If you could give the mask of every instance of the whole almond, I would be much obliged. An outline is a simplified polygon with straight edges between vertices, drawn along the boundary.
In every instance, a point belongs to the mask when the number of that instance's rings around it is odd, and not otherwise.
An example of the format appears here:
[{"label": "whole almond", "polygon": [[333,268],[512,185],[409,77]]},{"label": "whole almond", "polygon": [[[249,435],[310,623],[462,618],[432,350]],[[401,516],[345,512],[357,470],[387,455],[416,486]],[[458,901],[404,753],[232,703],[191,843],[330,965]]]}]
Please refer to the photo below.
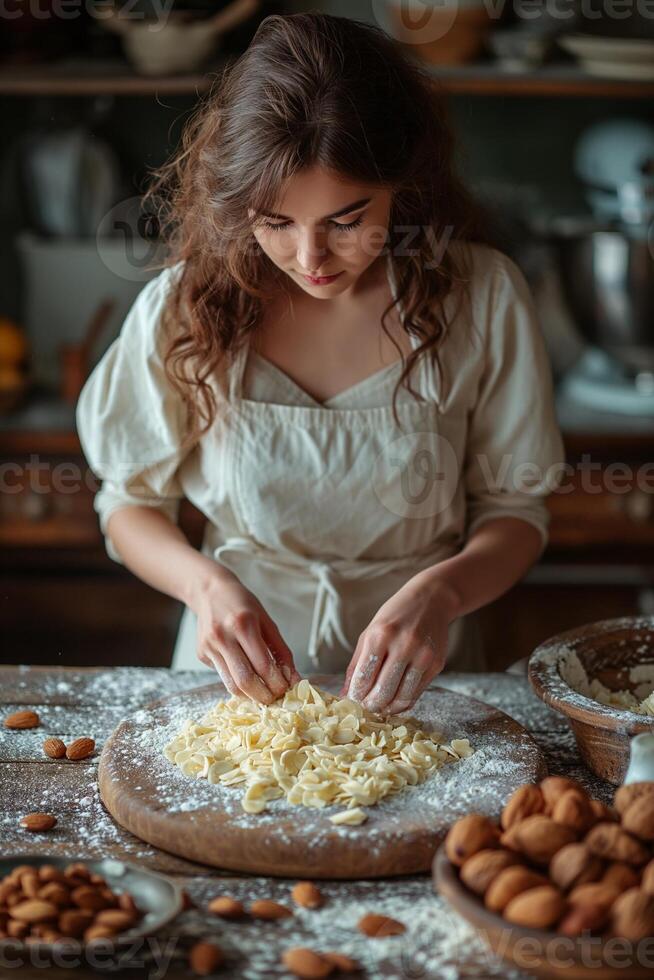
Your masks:
[{"label": "whole almond", "polygon": [[[613,862],[607,868],[601,879],[605,883],[617,888],[622,892],[634,887],[637,887],[640,883],[640,877],[637,871],[632,867],[622,862]],[[643,888],[644,886],[644,875],[643,877]]]},{"label": "whole almond", "polygon": [[107,925],[119,932],[130,929],[134,924],[135,920],[133,915],[120,909],[105,909],[97,913],[94,923],[100,925]]},{"label": "whole almond", "polygon": [[478,814],[470,814],[458,820],[452,825],[445,839],[445,850],[448,858],[455,866],[462,866],[465,861],[474,854],[481,850],[498,846],[498,830],[488,817]]},{"label": "whole almond", "polygon": [[638,840],[615,823],[597,823],[586,836],[585,841],[592,852],[599,856],[612,861],[618,861],[637,866],[646,863],[650,856],[648,849]]},{"label": "whole almond", "polygon": [[361,967],[357,961],[346,955],[338,952],[326,952],[320,955],[335,967],[335,969],[343,973],[355,973],[360,971]]},{"label": "whole almond", "polygon": [[6,902],[7,896],[16,890],[19,885],[12,880],[4,879],[0,881],[0,906],[3,906]]},{"label": "whole almond", "polygon": [[602,859],[593,854],[584,842],[575,842],[565,846],[555,853],[550,862],[549,873],[552,880],[561,890],[565,891],[585,883],[598,881],[602,877],[605,865]]},{"label": "whole almond", "polygon": [[63,758],[66,754],[66,747],[64,742],[58,738],[48,738],[43,743],[42,747],[45,755],[53,759],[58,759]]},{"label": "whole almond", "polygon": [[357,924],[357,928],[368,937],[379,938],[394,935],[398,935],[405,932],[406,928],[401,922],[387,916],[378,914],[367,914],[361,918]]},{"label": "whole almond", "polygon": [[577,839],[575,831],[568,827],[558,823],[543,814],[535,814],[515,825],[502,837],[502,841],[506,840],[507,845],[512,849],[524,854],[533,862],[540,865],[547,865],[558,850]]},{"label": "whole almond", "polygon": [[36,873],[32,874],[25,874],[21,879],[21,886],[24,896],[30,898],[36,898],[41,887],[41,884]]},{"label": "whole almond", "polygon": [[295,903],[300,906],[313,909],[318,908],[323,904],[323,900],[321,892],[313,882],[307,881],[300,881],[293,887],[291,895]]},{"label": "whole almond", "polygon": [[578,886],[571,891],[568,896],[569,902],[573,905],[585,905],[589,904],[598,905],[609,908],[620,894],[619,890],[613,885],[600,881],[601,882],[588,883]]},{"label": "whole almond", "polygon": [[654,936],[654,897],[637,888],[632,888],[620,896],[615,902],[611,911],[612,926],[615,935],[634,942]]},{"label": "whole almond", "polygon": [[91,877],[91,873],[88,867],[82,862],[74,862],[69,864],[68,864],[64,870],[64,876],[67,878],[78,878],[88,882]]},{"label": "whole almond", "polygon": [[200,976],[207,976],[211,974],[223,963],[224,957],[222,949],[213,943],[209,942],[196,942],[190,950],[189,955],[189,964],[194,973]]},{"label": "whole almond", "polygon": [[539,784],[545,803],[545,810],[546,814],[550,815],[559,798],[565,792],[571,789],[577,790],[583,793],[583,789],[579,783],[574,780],[567,777],[555,776],[544,778]]},{"label": "whole almond", "polygon": [[38,899],[29,899],[12,906],[9,911],[11,918],[30,924],[35,924],[56,918],[59,912],[58,907],[53,903]]},{"label": "whole almond", "polygon": [[254,901],[250,904],[249,911],[253,917],[266,920],[276,920],[290,916],[293,914],[291,910],[285,906],[272,900],[262,899]]},{"label": "whole almond", "polygon": [[621,786],[617,790],[614,797],[614,804],[618,813],[622,816],[631,804],[639,798],[643,796],[649,796],[654,793],[654,782],[637,782]]},{"label": "whole almond", "polygon": [[552,819],[557,823],[570,827],[580,834],[584,833],[596,823],[596,817],[587,795],[575,789],[569,789],[560,795],[552,809]]},{"label": "whole almond", "polygon": [[641,840],[649,842],[654,841],[654,798],[650,793],[641,796],[632,802],[622,814],[622,825],[623,829],[633,834]]},{"label": "whole almond", "polygon": [[83,933],[92,923],[95,915],[90,911],[86,911],[79,909],[68,909],[61,912],[58,921],[58,927],[61,933],[72,938],[77,938],[81,937]]},{"label": "whole almond", "polygon": [[208,911],[223,918],[232,919],[242,918],[244,914],[243,904],[239,901],[227,896],[217,896],[208,903]]},{"label": "whole almond", "polygon": [[6,877],[4,881],[10,880],[14,882],[18,882],[24,873],[34,873],[34,865],[24,864],[15,867],[12,870]]},{"label": "whole almond", "polygon": [[504,918],[513,924],[538,929],[546,929],[558,922],[566,911],[566,902],[564,897],[558,889],[550,885],[543,885],[523,892],[510,901],[504,910]]},{"label": "whole almond", "polygon": [[307,948],[297,947],[285,951],[282,955],[282,964],[292,973],[303,980],[319,980],[330,975],[334,969],[334,964],[324,957]]},{"label": "whole almond", "polygon": [[510,851],[495,849],[490,849],[478,852],[469,858],[461,868],[460,877],[464,884],[472,891],[479,895],[483,896],[492,882],[503,869],[520,863],[520,856]]},{"label": "whole almond", "polygon": [[588,904],[572,906],[560,922],[557,928],[558,933],[571,937],[576,937],[587,931],[595,932],[603,929],[609,919],[609,908],[601,904]]},{"label": "whole almond", "polygon": [[73,904],[81,908],[93,911],[99,911],[108,907],[108,901],[95,886],[82,885],[73,889],[71,893],[71,900]]},{"label": "whole almond", "polygon": [[36,712],[29,710],[20,710],[5,717],[3,722],[4,726],[9,729],[21,730],[34,728],[40,726],[40,720],[39,716]]},{"label": "whole almond", "polygon": [[66,757],[70,760],[75,761],[79,761],[90,756],[95,750],[95,740],[89,737],[81,737],[69,744],[66,749]]},{"label": "whole almond", "polygon": [[56,818],[52,815],[44,813],[33,813],[25,815],[21,818],[20,823],[23,828],[31,832],[45,832],[50,830],[55,826],[57,822]]},{"label": "whole almond", "polygon": [[50,883],[52,882],[63,883],[64,879],[63,873],[60,869],[53,865],[43,864],[38,869],[38,875],[40,880],[44,883]]},{"label": "whole almond", "polygon": [[83,938],[86,943],[103,939],[110,939],[115,936],[115,932],[111,927],[103,925],[97,925],[93,924],[84,931]]},{"label": "whole almond", "polygon": [[643,870],[641,883],[641,887],[647,894],[654,895],[654,860],[651,860]]},{"label": "whole almond", "polygon": [[540,787],[534,784],[524,784],[517,789],[509,799],[501,814],[501,826],[505,830],[529,816],[544,811],[545,801]]},{"label": "whole almond", "polygon": [[70,892],[66,887],[56,882],[51,882],[44,885],[41,885],[35,897],[51,902],[60,907],[66,907],[70,902]]},{"label": "whole almond", "polygon": [[541,874],[520,865],[515,865],[502,870],[493,881],[487,891],[484,899],[486,907],[490,910],[501,913],[512,899],[523,892],[548,883],[547,879]]}]

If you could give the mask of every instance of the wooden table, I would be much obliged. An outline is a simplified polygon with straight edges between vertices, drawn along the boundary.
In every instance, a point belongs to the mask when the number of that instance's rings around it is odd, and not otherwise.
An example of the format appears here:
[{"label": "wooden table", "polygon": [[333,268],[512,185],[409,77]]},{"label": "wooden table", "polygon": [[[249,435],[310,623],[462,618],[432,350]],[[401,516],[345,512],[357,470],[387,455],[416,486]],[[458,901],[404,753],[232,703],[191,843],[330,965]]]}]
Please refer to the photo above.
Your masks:
[{"label": "wooden table", "polygon": [[[119,721],[150,701],[213,681],[206,671],[172,672],[166,669],[140,668],[89,669],[18,666],[0,666],[0,718],[24,706],[38,711],[42,724],[38,730],[15,732],[0,728],[0,853],[28,852],[87,860],[111,857],[167,874],[184,886],[198,907],[183,913],[174,923],[133,953],[131,966],[124,972],[131,977],[172,978],[188,975],[185,966],[189,946],[200,938],[212,939],[224,949],[228,958],[218,976],[260,980],[290,976],[278,963],[283,949],[298,945],[344,952],[356,958],[364,967],[364,976],[419,980],[458,980],[463,977],[524,979],[526,975],[509,970],[491,957],[469,927],[434,893],[428,875],[382,880],[320,883],[327,902],[320,911],[296,910],[293,918],[274,923],[226,923],[202,911],[212,897],[225,893],[246,902],[262,897],[288,903],[292,881],[222,873],[164,853],[122,830],[107,813],[99,799],[96,782],[97,755]],[[524,676],[516,673],[454,674],[442,674],[437,683],[497,706],[529,729],[546,754],[550,773],[570,775],[582,781],[595,796],[608,801],[613,791],[590,774],[581,763],[566,722],[535,698]],[[66,741],[85,735],[96,738],[96,756],[78,763],[46,759],[41,747],[46,735],[58,735]],[[405,935],[384,939],[368,939],[356,931],[356,922],[366,911],[389,914],[407,924]],[[56,815],[59,825],[46,835],[30,834],[18,825],[21,814],[42,810]],[[62,969],[54,976],[98,976],[85,966],[73,971]],[[27,965],[13,975],[43,977],[43,969]]]}]

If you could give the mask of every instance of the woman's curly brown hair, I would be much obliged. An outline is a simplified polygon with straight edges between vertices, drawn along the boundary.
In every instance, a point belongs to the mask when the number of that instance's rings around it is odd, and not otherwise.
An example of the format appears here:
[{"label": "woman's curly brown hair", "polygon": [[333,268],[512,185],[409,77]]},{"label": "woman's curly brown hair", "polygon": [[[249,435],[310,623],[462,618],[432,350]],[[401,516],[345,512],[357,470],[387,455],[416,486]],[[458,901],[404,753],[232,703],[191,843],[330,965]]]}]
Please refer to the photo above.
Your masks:
[{"label": "woman's curly brown hair", "polygon": [[[485,213],[454,173],[454,143],[443,100],[427,71],[405,56],[398,44],[378,27],[326,14],[308,13],[264,18],[246,52],[229,66],[186,126],[180,151],[156,172],[144,199],[163,201],[162,232],[168,248],[165,266],[182,265],[166,304],[163,321],[175,326],[166,343],[165,362],[168,379],[185,400],[189,421],[188,441],[195,441],[211,427],[218,409],[212,381],[257,328],[265,302],[284,287],[285,274],[270,261],[254,237],[248,211],[273,211],[285,181],[302,170],[317,166],[350,180],[392,189],[392,206],[385,250],[390,250],[397,287],[397,300],[405,310],[404,329],[422,342],[406,359],[393,399],[423,352],[427,352],[440,373],[438,350],[448,331],[442,306],[445,296],[465,287],[467,271],[446,247],[435,256],[435,243],[451,240],[491,244]],[[388,336],[385,320],[395,303],[389,304],[379,324]]]}]

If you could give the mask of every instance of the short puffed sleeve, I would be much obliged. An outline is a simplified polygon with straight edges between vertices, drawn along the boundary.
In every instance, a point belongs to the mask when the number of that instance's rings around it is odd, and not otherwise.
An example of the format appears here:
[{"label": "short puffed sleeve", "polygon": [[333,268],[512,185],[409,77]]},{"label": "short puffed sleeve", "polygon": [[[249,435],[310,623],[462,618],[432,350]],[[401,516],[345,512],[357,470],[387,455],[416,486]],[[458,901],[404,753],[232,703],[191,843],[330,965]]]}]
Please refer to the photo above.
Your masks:
[{"label": "short puffed sleeve", "polygon": [[182,444],[185,421],[185,411],[182,400],[165,376],[163,354],[165,340],[162,324],[162,312],[179,265],[164,270],[146,284],[136,298],[126,317],[119,334],[89,376],[78,400],[76,411],[77,428],[83,451],[91,469],[103,483],[94,500],[109,557],[122,563],[107,534],[107,522],[110,515],[121,507],[135,504],[160,509],[176,522],[180,501],[184,495],[178,481],[177,471],[182,459]]},{"label": "short puffed sleeve", "polygon": [[533,298],[523,273],[510,258],[493,248],[485,310],[476,314],[483,319],[484,357],[474,404],[470,413],[464,473],[466,500],[466,527],[468,536],[486,520],[509,515],[524,520],[540,530],[543,550],[548,542],[549,516],[545,499],[561,480],[565,458],[563,442],[555,413],[552,373]]}]

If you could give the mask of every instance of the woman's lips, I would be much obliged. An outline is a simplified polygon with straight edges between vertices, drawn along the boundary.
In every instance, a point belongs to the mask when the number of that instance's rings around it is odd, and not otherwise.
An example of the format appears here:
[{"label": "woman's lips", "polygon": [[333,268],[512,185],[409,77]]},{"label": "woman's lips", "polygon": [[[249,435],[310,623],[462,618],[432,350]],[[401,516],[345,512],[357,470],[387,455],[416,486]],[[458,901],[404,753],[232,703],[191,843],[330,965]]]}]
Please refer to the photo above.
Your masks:
[{"label": "woman's lips", "polygon": [[332,282],[342,274],[340,272],[330,276],[325,276],[317,278],[302,274],[303,276],[310,284],[319,286],[328,284]]}]

